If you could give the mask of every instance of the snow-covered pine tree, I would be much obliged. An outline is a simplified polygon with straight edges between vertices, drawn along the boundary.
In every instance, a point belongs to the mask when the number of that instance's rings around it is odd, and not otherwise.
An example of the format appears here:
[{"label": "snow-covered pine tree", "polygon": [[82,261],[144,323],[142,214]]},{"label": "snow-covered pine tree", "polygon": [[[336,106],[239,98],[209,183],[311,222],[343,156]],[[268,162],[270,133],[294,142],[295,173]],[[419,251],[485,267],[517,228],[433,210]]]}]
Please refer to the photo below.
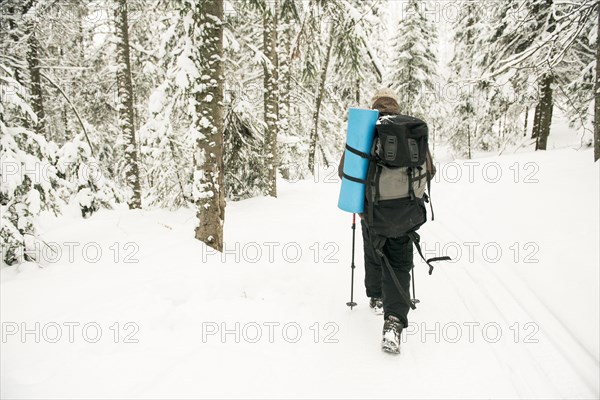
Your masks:
[{"label": "snow-covered pine tree", "polygon": [[[30,9],[24,16],[21,8],[9,3],[4,4],[13,11],[8,19],[7,30],[14,41],[7,60],[13,63],[14,79],[23,81],[26,87],[30,87],[31,101],[41,96],[44,116],[44,124],[33,124],[24,112],[14,117],[22,119],[20,124],[13,118],[10,123],[38,129],[43,125],[45,134],[49,147],[56,148],[50,162],[56,168],[57,192],[65,202],[77,197],[84,216],[88,216],[102,206],[110,206],[122,200],[122,195],[110,178],[106,179],[105,169],[93,155],[92,139],[105,142],[92,134],[93,127],[87,123],[85,114],[90,97],[84,97],[84,93],[93,86],[86,78],[88,74],[85,67],[86,47],[90,43],[85,39],[90,23],[86,19],[88,2],[58,2],[38,1],[24,4]],[[24,61],[30,53],[30,42],[24,32],[30,31],[33,25],[36,45],[35,58],[41,67],[35,69],[35,78],[32,77],[30,65]],[[98,116],[103,114],[96,109],[91,114]],[[40,79],[40,86],[30,82]],[[94,174],[89,174],[92,165]],[[98,181],[100,175],[104,180]]]},{"label": "snow-covered pine tree", "polygon": [[311,173],[315,173],[315,160],[317,149],[319,145],[319,128],[321,109],[325,94],[327,74],[331,58],[332,48],[334,44],[335,34],[334,36],[336,21],[330,21],[329,31],[327,37],[327,43],[324,51],[322,64],[318,84],[314,110],[312,118],[312,128],[310,132],[308,156],[308,169]]},{"label": "snow-covered pine tree", "polygon": [[359,104],[368,104],[370,101],[370,94],[373,93],[383,85],[384,77],[388,75],[387,67],[390,55],[389,53],[388,20],[388,4],[374,0],[370,2],[365,2],[361,0],[355,0],[355,6],[361,6],[360,11],[362,9],[359,29],[359,33],[364,39],[365,44],[364,51],[364,59],[366,63],[362,63],[365,69],[363,78],[360,89],[361,97]]},{"label": "snow-covered pine tree", "polygon": [[369,107],[372,94],[380,88],[385,74],[384,61],[387,54],[385,37],[387,33],[387,26],[382,17],[385,6],[377,1],[348,0],[340,2],[339,6],[345,12],[339,13],[332,12],[331,18],[335,27],[334,32],[334,45],[332,51],[331,72],[328,77],[326,94],[319,140],[319,149],[326,166],[330,166],[328,160],[338,161],[344,142],[347,112],[350,107]]},{"label": "snow-covered pine tree", "polygon": [[[297,18],[296,2],[292,0],[276,1],[253,0],[231,3],[232,11],[226,18],[226,100],[243,122],[253,129],[258,128],[260,136],[264,141],[262,154],[254,154],[251,158],[263,161],[262,173],[264,178],[258,183],[261,189],[266,195],[276,196],[276,175],[279,168],[286,179],[290,177],[289,171],[296,171],[286,154],[289,150],[293,150],[297,131],[290,128],[294,122],[289,120],[290,107],[296,105],[291,101],[292,89],[297,82],[292,75],[294,68],[290,61],[293,57],[285,53],[295,39],[295,29],[291,21]],[[228,165],[228,169],[239,170],[245,167]],[[239,186],[239,182],[227,182],[229,188],[231,183]],[[248,149],[248,155],[253,153],[255,149]],[[250,192],[257,188],[249,188],[243,189]],[[281,166],[282,154],[285,166]],[[281,117],[282,109],[286,114]]]},{"label": "snow-covered pine tree", "polygon": [[[84,138],[89,149],[79,151],[77,159],[85,164],[88,157],[99,163],[106,181],[115,182],[114,191],[120,192],[119,186],[127,187],[127,181],[121,178],[127,166],[125,154],[127,144],[123,142],[118,125],[118,105],[115,81],[116,76],[113,16],[115,2],[94,2],[89,0],[79,1],[70,0],[63,2],[44,2],[44,7],[40,8],[41,2],[36,6],[37,12],[42,12],[44,17],[37,19],[36,28],[40,45],[38,56],[42,64],[39,73],[43,84],[46,136],[63,147],[71,142],[81,145],[79,139]],[[121,202],[123,194],[116,194],[110,202]],[[80,190],[87,191],[91,187],[81,187]],[[137,2],[132,0],[127,7]]]},{"label": "snow-covered pine tree", "polygon": [[332,25],[335,29],[331,32],[333,41],[331,66],[332,72],[327,83],[331,90],[326,94],[331,102],[337,101],[343,103],[345,108],[346,104],[359,103],[361,98],[361,83],[366,77],[366,71],[370,69],[371,65],[367,60],[366,39],[363,33],[363,21],[367,15],[371,13],[371,9],[364,9],[371,6],[370,2],[354,2],[341,3],[346,6],[344,14],[345,18],[332,19]]},{"label": "snow-covered pine tree", "polygon": [[587,0],[578,4],[574,3],[557,4],[555,13],[557,17],[557,46],[561,55],[557,60],[554,70],[557,82],[556,89],[557,100],[556,104],[569,119],[570,126],[583,132],[582,139],[582,144],[592,146],[593,134],[590,127],[593,118],[594,84],[596,57],[596,49],[595,44],[597,32],[596,20],[597,6],[592,0]]},{"label": "snow-covered pine tree", "polygon": [[374,23],[373,15],[376,11],[377,2],[370,1],[364,2],[339,0],[326,3],[321,10],[311,10],[309,17],[323,38],[308,46],[315,49],[313,59],[306,64],[320,68],[319,74],[305,74],[316,84],[312,124],[309,140],[309,170],[313,172],[314,165],[319,156],[327,168],[332,160],[337,161],[345,134],[343,124],[349,106],[363,105],[377,86],[383,71],[382,65],[378,56],[380,49],[369,43],[371,33],[376,29],[385,30],[383,25]]},{"label": "snow-covered pine tree", "polygon": [[[311,123],[309,116],[314,110],[317,80],[319,76],[318,67],[320,59],[319,55],[322,48],[322,39],[315,40],[315,37],[322,38],[321,21],[322,16],[319,12],[319,5],[315,2],[304,2],[294,1],[298,15],[291,47],[291,62],[285,85],[280,79],[280,86],[289,85],[281,94],[282,102],[289,103],[287,115],[279,114],[288,121],[288,135],[282,134],[280,160],[283,177],[293,181],[311,176],[313,172],[309,170],[307,161],[310,145]],[[289,89],[289,93],[284,92]]]},{"label": "snow-covered pine tree", "polygon": [[399,105],[403,113],[426,119],[430,112],[438,78],[438,62],[436,54],[437,42],[437,25],[427,17],[427,3],[419,0],[409,0],[408,3],[402,3],[402,18],[398,23],[398,28],[392,42],[393,55],[389,71],[388,85],[396,91],[400,100]]},{"label": "snow-covered pine tree", "polygon": [[[593,0],[586,0],[576,3],[551,0],[511,0],[499,5],[500,11],[491,32],[491,36],[485,40],[480,65],[486,70],[486,79],[501,83],[510,82],[517,98],[508,108],[517,118],[525,113],[525,121],[531,107],[535,107],[532,137],[536,139],[536,149],[545,149],[550,132],[554,105],[559,106],[569,116],[573,126],[585,127],[586,115],[592,98],[591,71],[594,58],[589,39],[593,24],[591,18],[595,4]],[[533,84],[538,88],[532,105],[530,94]]]},{"label": "snow-covered pine tree", "polygon": [[452,105],[447,125],[443,127],[447,132],[448,141],[459,155],[471,158],[473,148],[477,146],[481,138],[479,106],[486,105],[485,101],[486,94],[477,80],[479,73],[473,60],[479,48],[478,38],[484,35],[485,26],[481,22],[481,11],[477,3],[465,2],[460,9],[458,17],[453,24],[454,36],[454,53],[450,65],[452,73],[448,87],[448,91]]},{"label": "snow-covered pine tree", "polygon": [[[4,41],[3,52],[6,56],[2,61],[6,66],[12,68],[15,72],[14,79],[28,90],[30,97],[29,101],[36,116],[35,122],[29,119],[23,124],[46,138],[45,99],[40,73],[42,50],[39,40],[40,34],[40,24],[43,20],[40,15],[48,5],[47,0],[29,1],[6,0],[0,4],[0,11],[2,15],[3,25],[2,29],[3,37],[10,40]],[[29,118],[26,114],[22,118]]]},{"label": "snow-covered pine tree", "polygon": [[225,194],[227,199],[238,200],[265,194],[267,177],[264,171],[264,97],[262,91],[264,84],[263,75],[263,54],[255,43],[260,43],[263,38],[263,30],[262,11],[243,3],[234,3],[234,7],[225,15],[224,46],[225,94],[224,103],[226,107],[224,127]]},{"label": "snow-covered pine tree", "polygon": [[193,157],[196,138],[195,132],[191,127],[193,115],[195,114],[194,100],[190,100],[188,92],[200,74],[194,61],[196,56],[192,42],[193,26],[189,21],[191,4],[180,0],[175,7],[162,8],[159,1],[154,5],[162,17],[151,24],[157,34],[156,42],[150,54],[151,60],[143,66],[157,84],[148,97],[146,121],[140,129],[141,153],[144,160],[145,176],[147,187],[146,201],[148,205],[166,207],[171,209],[193,205],[192,185],[194,165]]},{"label": "snow-covered pine tree", "polygon": [[[537,108],[539,118],[540,107],[535,107],[538,102],[537,95],[531,96],[530,87],[537,87],[536,78],[533,67],[533,58],[522,58],[518,57],[535,45],[535,40],[545,23],[545,16],[540,14],[541,3],[537,0],[509,0],[497,5],[497,11],[491,15],[493,19],[488,22],[490,29],[486,30],[483,36],[478,42],[479,56],[475,58],[476,65],[481,68],[484,75],[483,80],[492,90],[510,85],[515,91],[514,96],[519,101],[512,101],[508,108],[518,108],[517,114],[523,113],[528,114],[530,108]],[[503,95],[492,96],[489,106],[490,112],[494,120],[508,111]],[[536,131],[539,121],[536,117]]]},{"label": "snow-covered pine tree", "polygon": [[[476,46],[479,50],[474,56],[474,64],[481,72],[479,87],[486,90],[486,103],[480,103],[483,113],[481,129],[483,133],[482,148],[488,150],[503,149],[508,145],[517,141],[522,135],[522,130],[519,122],[522,114],[528,115],[528,110],[535,106],[535,99],[531,89],[534,85],[528,73],[518,69],[513,69],[497,75],[493,73],[499,66],[499,55],[509,52],[519,43],[528,32],[522,32],[518,25],[520,20],[514,16],[518,6],[518,0],[510,0],[495,5],[494,13],[486,13],[486,23],[488,27],[478,39]],[[524,120],[527,124],[527,115]]]},{"label": "snow-covered pine tree", "polygon": [[243,108],[250,105],[246,102],[239,102],[236,107],[228,109],[224,121],[224,153],[226,198],[235,201],[262,195],[265,177],[263,171],[263,139],[258,128],[252,124],[252,119],[248,117],[250,111]]},{"label": "snow-covered pine tree", "polygon": [[77,202],[80,208],[82,217],[87,218],[97,211],[102,208],[112,209],[118,203],[122,203],[127,196],[115,185],[113,181],[107,178],[101,164],[93,155],[89,145],[83,134],[79,134],[64,144],[57,152],[56,168],[65,188]]},{"label": "snow-covered pine tree", "polygon": [[43,136],[17,124],[24,119],[22,114],[28,114],[27,120],[37,123],[37,115],[28,103],[25,88],[14,79],[14,71],[0,63],[0,147],[0,213],[1,217],[0,236],[2,247],[2,262],[8,265],[16,264],[26,261],[38,261],[40,245],[37,236],[35,217],[42,210],[49,210],[58,213],[63,202],[60,197],[61,181],[54,166],[57,148],[55,144],[46,140]]}]

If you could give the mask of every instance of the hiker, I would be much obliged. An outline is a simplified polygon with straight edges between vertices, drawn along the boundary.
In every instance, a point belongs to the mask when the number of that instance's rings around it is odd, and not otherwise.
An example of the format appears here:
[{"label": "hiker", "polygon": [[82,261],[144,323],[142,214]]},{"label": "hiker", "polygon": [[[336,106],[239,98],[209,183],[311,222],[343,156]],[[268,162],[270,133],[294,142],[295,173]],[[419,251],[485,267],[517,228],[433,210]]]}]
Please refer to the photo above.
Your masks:
[{"label": "hiker", "polygon": [[[417,213],[423,213],[422,220],[414,229],[415,231],[426,219],[424,203],[427,198],[424,192],[425,184],[416,186],[424,190],[415,189],[414,193],[407,189],[405,194],[394,196],[394,186],[398,186],[402,180],[408,188],[406,169],[402,170],[403,175],[399,175],[401,168],[385,168],[376,179],[371,171],[366,186],[365,212],[360,214],[363,239],[365,270],[365,282],[366,293],[370,300],[370,307],[379,315],[383,314],[384,318],[382,349],[398,354],[401,330],[408,326],[408,313],[411,306],[406,295],[410,292],[411,270],[414,266],[413,261],[413,240],[406,234],[388,237],[386,232],[394,232],[395,217],[400,218],[405,217],[413,221],[410,213],[404,215],[403,204],[416,204]],[[379,111],[378,124],[393,123],[395,117],[405,120],[419,122],[426,127],[424,122],[412,117],[401,115],[397,97],[393,90],[385,88],[377,91],[371,100],[371,108]],[[429,182],[436,172],[429,149],[426,149],[424,168],[418,167],[419,173],[415,178],[421,180],[424,176]],[[400,293],[389,270],[384,266],[387,260],[405,294],[404,296]],[[392,204],[399,207],[397,211],[390,209],[382,211],[379,206],[387,201],[388,206]],[[344,154],[342,154],[338,170],[340,178],[343,174]],[[375,192],[374,183],[379,185],[377,192],[379,199],[372,201]],[[384,214],[387,212],[393,212],[390,219]],[[375,214],[375,219],[368,215],[369,211]],[[376,167],[370,166],[368,170],[372,171]],[[376,149],[373,145],[371,157]],[[407,197],[401,199],[396,197]]]}]

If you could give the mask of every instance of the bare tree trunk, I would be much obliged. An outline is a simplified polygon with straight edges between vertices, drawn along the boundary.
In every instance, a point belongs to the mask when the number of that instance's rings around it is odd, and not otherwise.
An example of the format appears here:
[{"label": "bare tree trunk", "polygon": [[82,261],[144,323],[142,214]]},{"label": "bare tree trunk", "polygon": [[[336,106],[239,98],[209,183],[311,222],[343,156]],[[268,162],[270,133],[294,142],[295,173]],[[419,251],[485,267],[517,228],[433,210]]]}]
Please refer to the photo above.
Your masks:
[{"label": "bare tree trunk", "polygon": [[43,97],[40,73],[39,44],[36,34],[34,22],[31,20],[26,22],[27,48],[26,56],[30,79],[30,88],[32,100],[32,108],[37,117],[37,122],[32,125],[36,133],[45,136],[45,122],[44,101]]},{"label": "bare tree trunk", "polygon": [[[20,38],[17,30],[17,26],[14,18],[7,18],[8,27],[12,41],[11,45],[16,46],[20,42]],[[21,69],[19,68],[15,68],[14,75],[15,79],[20,85],[25,86],[22,78]],[[9,16],[16,15],[15,5],[9,4],[7,8],[7,13]],[[24,8],[22,14],[24,14],[27,12],[28,8]],[[25,7],[30,7],[30,5]]]},{"label": "bare tree trunk", "polygon": [[281,106],[279,112],[280,131],[284,134],[288,132],[289,128],[289,118],[291,105],[292,75],[292,60],[291,55],[292,47],[292,22],[286,21],[283,25],[282,35],[279,39],[280,45],[278,51],[279,54],[278,59],[278,74],[280,84],[279,89],[280,102]]},{"label": "bare tree trunk", "polygon": [[600,158],[600,3],[598,6],[597,40],[596,45],[596,71],[595,94],[595,101],[594,124],[594,161],[598,161]]},{"label": "bare tree trunk", "polygon": [[504,135],[503,128],[502,117],[501,115],[498,119],[499,131],[500,139],[502,140]]},{"label": "bare tree trunk", "polygon": [[[542,107],[541,104],[542,102],[541,97],[538,101],[534,110],[534,118],[532,126],[532,132],[531,136],[532,140],[533,138],[537,139],[539,134],[540,124],[541,111]],[[537,140],[536,141],[536,148],[537,146]]]},{"label": "bare tree trunk", "polygon": [[[5,29],[4,23],[6,20],[9,35],[12,40],[11,42],[3,43],[2,52],[6,51],[6,48],[10,46],[18,46],[21,40],[20,33],[23,33],[18,30],[18,26],[15,22],[16,18],[9,17],[5,19],[0,18],[0,29]],[[12,65],[14,72],[14,77],[18,84],[24,87],[28,87],[28,85],[24,79],[24,71],[28,66],[20,60]],[[7,16],[16,16],[18,12],[24,16],[31,6],[31,2],[21,7],[17,11],[15,4],[9,3],[6,8]],[[30,128],[32,124],[28,116],[24,115],[19,115],[14,117],[19,120],[21,125],[26,128]]]},{"label": "bare tree trunk", "polygon": [[[552,118],[552,110],[553,106],[552,93],[552,85],[554,78],[550,70],[539,77],[539,85],[538,103],[535,110],[532,137],[536,139],[536,150],[546,150],[547,141],[550,131],[550,126]],[[545,33],[552,33],[556,28],[554,22],[554,18],[551,11],[554,0],[545,0],[545,6],[542,2],[534,3],[533,8],[534,15],[537,15],[537,26],[535,31],[538,31],[544,24],[548,24]]]},{"label": "bare tree trunk", "polygon": [[324,149],[322,145],[320,143],[318,146],[321,153],[321,157],[323,158],[323,162],[324,162],[326,168],[329,168],[330,164]]},{"label": "bare tree trunk", "polygon": [[325,90],[325,82],[326,82],[328,66],[330,61],[331,50],[333,45],[334,35],[333,37],[334,29],[334,24],[331,24],[329,42],[326,51],[325,59],[322,71],[321,72],[320,81],[316,101],[315,111],[313,115],[313,128],[310,135],[308,170],[314,173],[315,160],[318,138],[318,127],[320,114],[320,110]]},{"label": "bare tree trunk", "polygon": [[128,17],[127,0],[117,0],[115,14],[115,23],[117,42],[117,49],[116,53],[117,61],[117,81],[119,101],[119,125],[126,146],[125,153],[126,168],[125,173],[128,186],[133,191],[133,195],[129,201],[129,208],[134,209],[141,208],[141,187],[139,175],[139,170],[137,148],[134,125],[133,96],[133,85],[132,80],[129,47]]},{"label": "bare tree trunk", "polygon": [[539,105],[540,109],[539,125],[538,136],[536,146],[536,150],[546,150],[548,137],[549,137],[553,111],[553,92],[552,85],[554,81],[554,76],[550,73],[548,73],[543,76],[542,87],[542,97]]},{"label": "bare tree trunk", "polygon": [[[279,131],[283,137],[290,137],[291,115],[292,75],[292,49],[293,23],[287,18],[283,20],[280,38],[279,39],[280,45],[278,50],[279,54],[278,62],[279,64],[279,94],[280,98],[279,119]],[[279,169],[284,179],[288,180],[291,178],[290,165],[283,165],[279,162]],[[284,144],[279,148],[285,151],[289,151],[291,144]]]},{"label": "bare tree trunk", "polygon": [[367,53],[371,61],[374,70],[376,74],[376,80],[378,85],[382,84],[383,80],[383,71],[380,70],[370,47],[368,45],[367,48]]},{"label": "bare tree trunk", "polygon": [[264,29],[263,33],[264,53],[269,61],[264,63],[264,85],[265,89],[264,98],[264,117],[266,128],[264,146],[266,167],[267,183],[266,189],[268,196],[277,197],[277,185],[276,185],[278,157],[277,152],[277,140],[279,112],[278,73],[277,26],[278,0],[274,0],[274,10],[266,10],[263,19]]},{"label": "bare tree trunk", "polygon": [[223,96],[224,77],[223,54],[223,15],[224,11],[223,0],[201,0],[195,16],[196,29],[201,33],[200,52],[202,67],[200,82],[198,86],[204,86],[204,90],[195,91],[196,107],[196,114],[194,118],[195,129],[200,133],[200,138],[196,140],[195,170],[194,174],[199,192],[197,205],[198,211],[199,224],[195,232],[195,238],[202,241],[211,247],[219,251],[223,251],[223,228],[225,216],[225,196],[223,150],[224,119]]},{"label": "bare tree trunk", "polygon": [[471,151],[471,137],[470,126],[467,126],[467,134],[468,152],[468,159],[470,159],[472,158]]},{"label": "bare tree trunk", "polygon": [[414,115],[413,104],[414,99],[418,97],[417,89],[415,83],[415,78],[413,72],[413,64],[412,60],[409,64],[407,76],[409,77],[406,88],[403,93],[405,94],[403,104],[400,104],[401,109],[405,114],[410,115]]},{"label": "bare tree trunk", "polygon": [[527,106],[525,110],[525,114],[524,129],[524,138],[527,134],[528,122],[529,106]]}]

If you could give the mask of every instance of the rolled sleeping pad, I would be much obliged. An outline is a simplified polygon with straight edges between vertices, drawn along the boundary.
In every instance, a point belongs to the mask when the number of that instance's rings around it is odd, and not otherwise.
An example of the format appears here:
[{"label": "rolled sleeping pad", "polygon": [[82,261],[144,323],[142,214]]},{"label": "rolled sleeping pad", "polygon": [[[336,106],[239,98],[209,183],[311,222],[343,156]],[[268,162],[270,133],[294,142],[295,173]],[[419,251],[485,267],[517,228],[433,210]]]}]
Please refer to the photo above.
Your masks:
[{"label": "rolled sleeping pad", "polygon": [[366,155],[370,153],[375,132],[375,128],[379,113],[377,110],[350,108],[348,112],[348,120],[346,146],[343,170],[344,175],[342,179],[338,205],[341,210],[353,213],[361,213],[364,211],[365,193],[365,180],[367,176],[369,163],[369,159],[363,157],[348,149],[348,147]]}]

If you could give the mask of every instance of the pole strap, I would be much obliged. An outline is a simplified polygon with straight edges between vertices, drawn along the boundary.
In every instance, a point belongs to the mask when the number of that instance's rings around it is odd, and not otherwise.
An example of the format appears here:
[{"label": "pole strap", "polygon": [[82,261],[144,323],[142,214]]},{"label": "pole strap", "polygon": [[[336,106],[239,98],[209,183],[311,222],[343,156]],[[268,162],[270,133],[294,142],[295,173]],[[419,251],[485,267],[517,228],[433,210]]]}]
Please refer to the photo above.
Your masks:
[{"label": "pole strap", "polygon": [[418,252],[421,257],[429,267],[429,275],[432,275],[433,269],[434,268],[431,262],[444,261],[448,261],[452,259],[448,256],[434,257],[429,259],[425,259],[420,244],[420,236],[415,231],[407,233],[409,238],[414,244]]}]

